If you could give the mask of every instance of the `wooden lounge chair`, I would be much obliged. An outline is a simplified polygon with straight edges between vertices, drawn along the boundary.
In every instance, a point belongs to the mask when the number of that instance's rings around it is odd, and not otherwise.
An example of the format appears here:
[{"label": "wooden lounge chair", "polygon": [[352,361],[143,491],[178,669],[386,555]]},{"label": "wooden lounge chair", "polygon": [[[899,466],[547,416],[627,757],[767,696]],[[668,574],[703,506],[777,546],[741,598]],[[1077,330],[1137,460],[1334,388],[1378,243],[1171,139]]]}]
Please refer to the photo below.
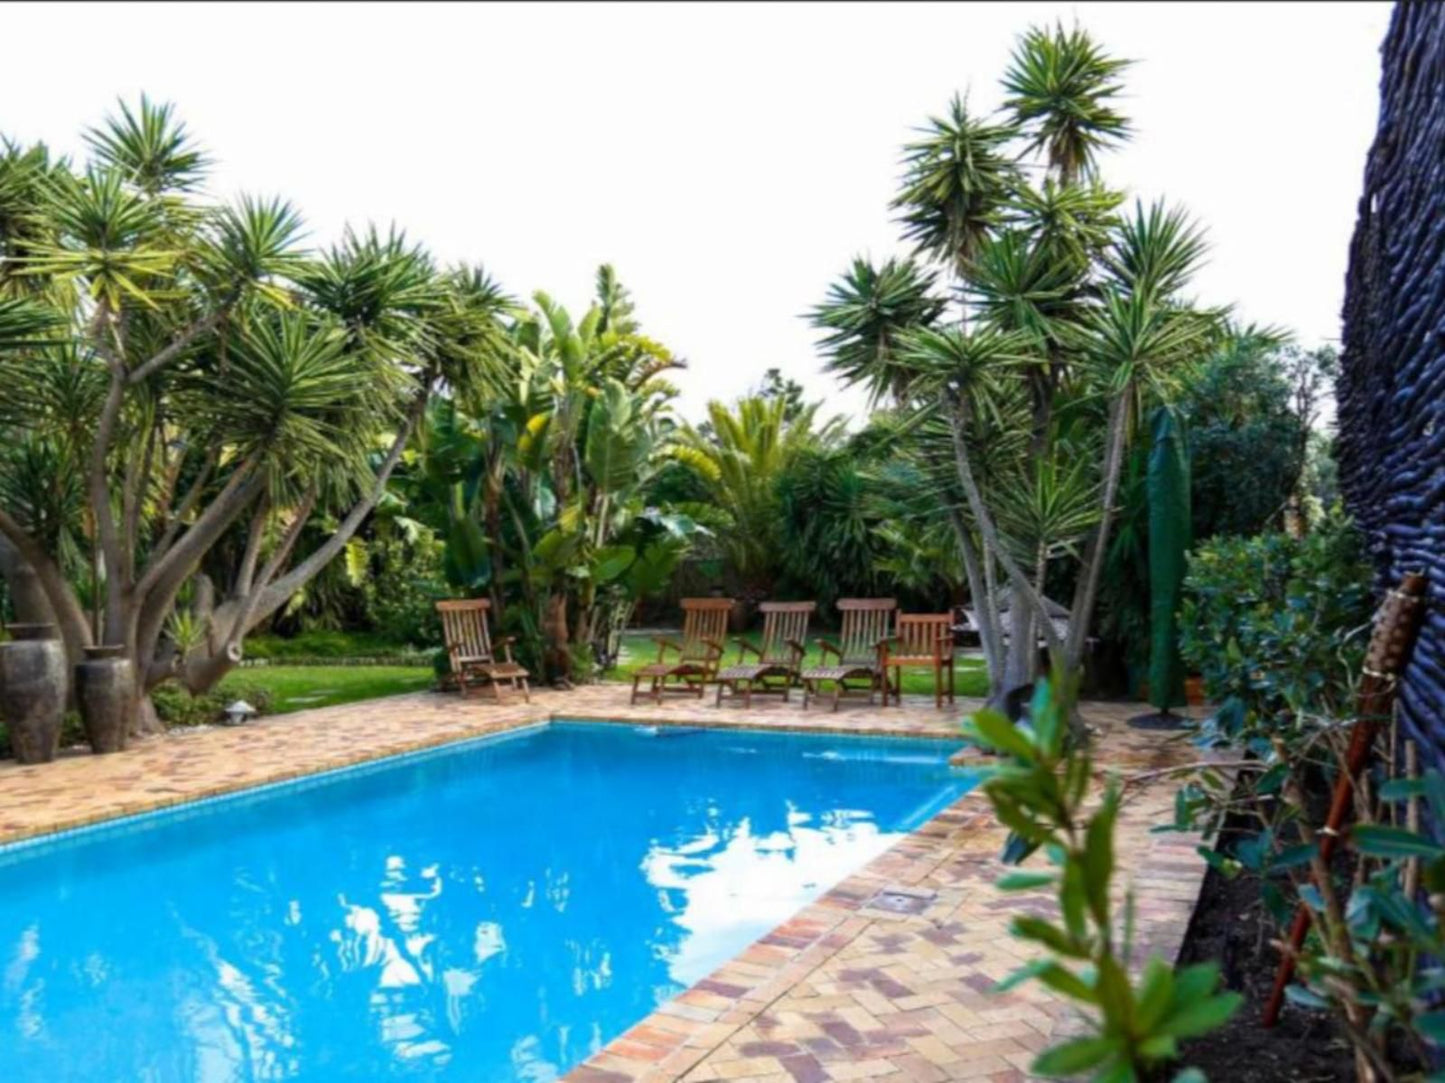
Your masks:
[{"label": "wooden lounge chair", "polygon": [[[820,639],[819,645],[824,655],[832,655],[836,660],[834,664],[813,666],[804,670],[801,676],[804,686],[804,708],[808,707],[812,699],[819,696],[824,682],[834,682],[832,709],[837,710],[840,700],[846,696],[866,692],[870,706],[882,681],[881,651],[883,642],[888,636],[891,617],[897,606],[895,598],[881,599],[841,599],[836,603],[843,620],[838,643]],[[865,686],[849,686],[850,682],[866,682]]]},{"label": "wooden lounge chair", "polygon": [[[684,625],[680,643],[666,637],[654,637],[659,646],[657,662],[639,668],[634,674],[631,702],[636,704],[641,680],[650,680],[649,694],[660,705],[664,693],[686,694],[702,698],[706,685],[715,679],[724,650],[722,643],[734,603],[730,598],[682,598],[681,605],[684,612]],[[669,662],[666,655],[670,649],[678,654],[677,662]]]},{"label": "wooden lounge chair", "polygon": [[954,703],[954,641],[953,618],[951,614],[905,614],[899,613],[894,633],[882,646],[883,688],[883,703],[887,707],[891,688],[895,704],[901,705],[902,670],[906,667],[932,667],[934,674],[935,708],[942,708],[945,690],[949,704]]},{"label": "wooden lounge chair", "polygon": [[[761,648],[739,637],[735,640],[739,649],[737,664],[721,670],[717,675],[718,685],[717,704],[721,705],[726,689],[735,697],[741,695],[745,706],[750,706],[753,694],[780,694],[786,703],[791,687],[799,682],[801,665],[806,649],[804,645],[811,617],[816,608],[815,601],[799,602],[764,602],[760,606],[764,619]],[[749,652],[756,657],[751,663],[745,659]]]},{"label": "wooden lounge chair", "polygon": [[469,680],[475,677],[490,683],[496,700],[501,701],[501,683],[509,683],[514,691],[520,690],[525,702],[530,702],[527,670],[513,660],[510,649],[515,637],[501,639],[502,658],[496,657],[490,633],[487,614],[492,602],[486,599],[441,600],[435,604],[441,618],[446,646],[460,693],[464,696],[470,695]]}]

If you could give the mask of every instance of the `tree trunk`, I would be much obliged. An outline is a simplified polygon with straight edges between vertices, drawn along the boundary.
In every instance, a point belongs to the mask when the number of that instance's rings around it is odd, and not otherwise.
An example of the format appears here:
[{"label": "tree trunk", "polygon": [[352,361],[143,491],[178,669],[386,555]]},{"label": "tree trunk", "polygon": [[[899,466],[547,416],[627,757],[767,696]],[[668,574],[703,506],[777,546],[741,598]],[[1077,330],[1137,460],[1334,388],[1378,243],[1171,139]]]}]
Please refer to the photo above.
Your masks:
[{"label": "tree trunk", "polygon": [[1122,465],[1127,426],[1128,405],[1133,393],[1132,384],[1122,389],[1110,406],[1100,520],[1087,545],[1075,597],[1064,655],[1066,667],[1071,671],[1077,671],[1082,664],[1114,513]]},{"label": "tree trunk", "polygon": [[[964,432],[963,405],[955,402],[949,412],[950,427],[958,476],[980,534],[984,576],[987,586],[986,613],[980,610],[980,624],[991,622],[996,636],[1002,640],[992,579],[992,562],[994,558],[1003,566],[1013,592],[1013,609],[1028,608],[1038,617],[1044,637],[1051,653],[1056,656],[1061,648],[1041,596],[1002,545],[974,474]],[[999,703],[990,706],[999,706],[1010,689],[1008,683],[1012,671],[1027,670],[1016,662],[1011,667],[1007,659],[998,680],[1006,686],[995,696]],[[1022,647],[1015,638],[1007,654],[1014,656]],[[1033,650],[1031,644],[1021,649]],[[995,680],[991,672],[991,686]]]}]

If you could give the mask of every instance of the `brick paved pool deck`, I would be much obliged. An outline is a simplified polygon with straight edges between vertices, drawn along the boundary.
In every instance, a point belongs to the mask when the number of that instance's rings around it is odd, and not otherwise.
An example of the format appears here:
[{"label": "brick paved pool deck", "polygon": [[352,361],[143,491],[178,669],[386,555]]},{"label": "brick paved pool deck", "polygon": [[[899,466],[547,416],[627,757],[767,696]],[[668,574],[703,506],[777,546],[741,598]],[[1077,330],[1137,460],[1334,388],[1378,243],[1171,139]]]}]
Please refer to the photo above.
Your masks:
[{"label": "brick paved pool deck", "polygon": [[[1072,1008],[1032,983],[1000,995],[991,985],[1032,954],[1006,932],[1012,913],[1052,913],[1047,893],[1001,894],[994,887],[1003,832],[980,793],[961,799],[725,965],[633,1026],[568,1074],[577,1083],[743,1080],[798,1083],[867,1078],[920,1083],[951,1079],[1022,1083],[1034,1054],[1076,1023]],[[241,726],[178,731],[104,758],[76,753],[42,766],[0,765],[0,843],[556,718],[731,726],[778,726],[792,729],[901,735],[954,736],[959,718],[977,703],[936,711],[929,697],[907,697],[902,708],[847,704],[836,713],[768,700],[719,708],[689,700],[631,706],[624,686],[598,685],[567,692],[538,691],[530,704],[422,693],[289,714]],[[1148,828],[1169,818],[1175,784],[1156,775],[1131,786],[1118,825],[1119,886],[1134,887],[1140,945],[1173,960],[1182,941],[1205,870],[1191,835],[1151,834]],[[1083,716],[1098,730],[1096,759],[1101,767],[1128,777],[1193,759],[1191,747],[1167,734],[1129,729],[1124,722],[1140,705],[1086,703]]]}]

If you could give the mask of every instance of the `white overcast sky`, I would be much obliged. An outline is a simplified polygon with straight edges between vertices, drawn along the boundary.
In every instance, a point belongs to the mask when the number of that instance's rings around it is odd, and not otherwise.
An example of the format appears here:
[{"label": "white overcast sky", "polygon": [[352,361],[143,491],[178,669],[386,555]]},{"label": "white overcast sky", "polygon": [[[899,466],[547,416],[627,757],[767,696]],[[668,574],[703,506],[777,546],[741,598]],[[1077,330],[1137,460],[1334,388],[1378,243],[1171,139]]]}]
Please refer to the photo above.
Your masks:
[{"label": "white overcast sky", "polygon": [[303,210],[316,244],[335,239],[344,223],[395,222],[446,261],[482,262],[519,296],[543,288],[581,314],[598,264],[610,260],[635,295],[646,330],[689,359],[682,408],[694,415],[708,398],[740,395],[774,365],[841,410],[861,405],[821,373],[812,332],[801,317],[856,252],[883,257],[901,249],[886,205],[897,184],[899,146],[957,90],[992,108],[1015,36],[1031,22],[1077,19],[1116,54],[1136,59],[1124,108],[1138,129],[1132,144],[1104,159],[1107,180],[1149,200],[1162,194],[1185,205],[1209,227],[1213,259],[1196,283],[1202,300],[1237,303],[1243,317],[1293,328],[1305,346],[1336,338],[1349,236],[1377,110],[1380,43],[1389,20],[1389,4],[1204,4],[394,5],[6,5],[0,17],[0,133],[78,153],[80,130],[102,118],[118,95],[171,99],[218,160],[212,192],[283,193]]}]

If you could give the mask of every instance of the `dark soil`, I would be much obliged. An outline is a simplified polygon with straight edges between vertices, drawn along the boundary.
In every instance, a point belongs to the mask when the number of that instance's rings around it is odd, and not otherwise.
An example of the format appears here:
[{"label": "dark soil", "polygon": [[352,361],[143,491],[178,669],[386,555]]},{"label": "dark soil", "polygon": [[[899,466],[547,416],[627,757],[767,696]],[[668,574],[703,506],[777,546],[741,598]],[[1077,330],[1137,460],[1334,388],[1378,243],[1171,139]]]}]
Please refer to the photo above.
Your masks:
[{"label": "dark soil", "polygon": [[1287,1001],[1275,1027],[1265,1030],[1260,1021],[1274,981],[1280,955],[1269,941],[1278,934],[1260,902],[1259,883],[1244,875],[1231,881],[1212,867],[1208,872],[1180,956],[1180,965],[1217,959],[1227,988],[1244,994],[1244,1003],[1234,1017],[1219,1030],[1183,1046],[1181,1063],[1200,1068],[1213,1083],[1350,1083],[1355,1079],[1353,1050],[1334,1020],[1323,1012],[1309,1011]]}]

